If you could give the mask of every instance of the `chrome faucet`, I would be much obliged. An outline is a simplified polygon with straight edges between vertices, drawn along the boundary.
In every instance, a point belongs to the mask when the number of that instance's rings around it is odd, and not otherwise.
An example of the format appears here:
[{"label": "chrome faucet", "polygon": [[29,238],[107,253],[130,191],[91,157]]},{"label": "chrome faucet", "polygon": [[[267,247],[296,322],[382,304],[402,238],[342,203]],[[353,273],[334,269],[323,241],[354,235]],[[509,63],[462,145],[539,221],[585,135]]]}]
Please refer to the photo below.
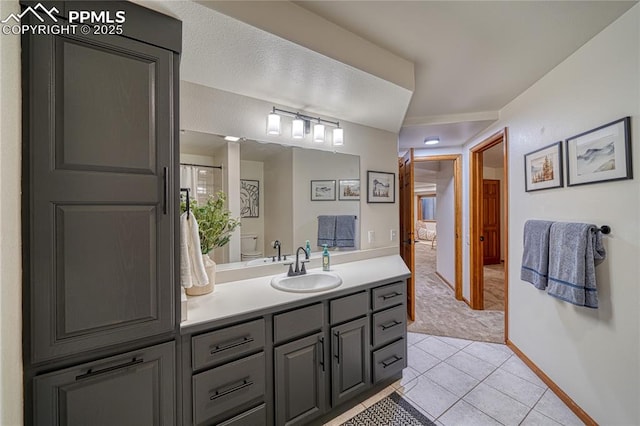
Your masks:
[{"label": "chrome faucet", "polygon": [[[292,267],[293,263],[288,263],[289,269],[287,276],[295,276],[307,274],[306,273],[305,263],[309,263],[309,256],[306,250],[306,248],[301,246],[296,251],[295,271]],[[299,261],[299,255],[301,249],[305,255],[305,260]],[[300,267],[299,265],[303,265]]]},{"label": "chrome faucet", "polygon": [[273,242],[273,248],[276,249],[277,249],[277,261],[281,261],[281,244],[278,239]]}]

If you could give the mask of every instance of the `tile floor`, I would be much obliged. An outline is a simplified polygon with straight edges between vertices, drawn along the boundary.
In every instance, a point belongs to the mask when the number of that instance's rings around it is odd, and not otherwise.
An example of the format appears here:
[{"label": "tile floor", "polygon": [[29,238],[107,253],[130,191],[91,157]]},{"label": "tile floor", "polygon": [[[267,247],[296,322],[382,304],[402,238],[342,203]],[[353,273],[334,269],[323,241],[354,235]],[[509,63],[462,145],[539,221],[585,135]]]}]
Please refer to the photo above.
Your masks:
[{"label": "tile floor", "polygon": [[324,425],[335,426],[340,424],[394,391],[401,394],[438,425],[470,426],[475,425],[522,425],[526,426],[541,425],[583,425],[579,418],[505,345],[414,333],[408,334],[408,366],[403,373],[403,378],[367,400]]}]

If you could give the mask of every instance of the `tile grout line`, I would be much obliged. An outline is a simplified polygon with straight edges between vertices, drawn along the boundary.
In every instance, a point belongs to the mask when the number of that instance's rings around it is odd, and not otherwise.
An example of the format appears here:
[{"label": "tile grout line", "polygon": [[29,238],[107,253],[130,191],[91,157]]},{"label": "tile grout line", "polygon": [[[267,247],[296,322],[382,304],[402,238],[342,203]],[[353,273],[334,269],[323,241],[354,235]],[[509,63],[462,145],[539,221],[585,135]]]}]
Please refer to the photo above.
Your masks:
[{"label": "tile grout line", "polygon": [[[525,416],[519,424],[520,425],[524,422],[529,415],[534,409],[535,407],[540,401],[546,393],[548,389],[545,389],[545,390],[538,399],[529,410]],[[551,419],[554,421],[555,421],[555,419]],[[545,414],[539,413],[543,415]],[[547,417],[549,416],[544,416]]]}]

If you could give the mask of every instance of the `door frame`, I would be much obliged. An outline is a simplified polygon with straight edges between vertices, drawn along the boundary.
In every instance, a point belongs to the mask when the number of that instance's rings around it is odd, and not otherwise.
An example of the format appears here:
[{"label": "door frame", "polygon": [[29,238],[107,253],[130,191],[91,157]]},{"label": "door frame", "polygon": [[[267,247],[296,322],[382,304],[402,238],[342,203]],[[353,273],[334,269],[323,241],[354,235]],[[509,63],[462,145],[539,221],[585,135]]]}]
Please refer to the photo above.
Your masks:
[{"label": "door frame", "polygon": [[505,127],[474,146],[470,148],[470,161],[469,176],[470,182],[469,205],[470,272],[470,300],[469,304],[472,309],[484,309],[483,302],[484,279],[482,246],[480,239],[482,231],[482,193],[483,171],[483,152],[498,144],[503,142],[503,182],[501,194],[504,205],[504,223],[500,230],[504,239],[504,338],[506,342],[508,335],[508,266],[509,262],[508,237],[509,222],[508,217],[509,208],[508,199],[508,129]]},{"label": "door frame", "polygon": [[[462,192],[462,154],[450,154],[446,155],[413,156],[413,162],[442,161],[454,161],[454,208],[455,222],[454,226],[455,232],[455,276],[454,291],[456,300],[463,300],[462,283]],[[412,187],[412,196],[415,197],[415,195]]]}]

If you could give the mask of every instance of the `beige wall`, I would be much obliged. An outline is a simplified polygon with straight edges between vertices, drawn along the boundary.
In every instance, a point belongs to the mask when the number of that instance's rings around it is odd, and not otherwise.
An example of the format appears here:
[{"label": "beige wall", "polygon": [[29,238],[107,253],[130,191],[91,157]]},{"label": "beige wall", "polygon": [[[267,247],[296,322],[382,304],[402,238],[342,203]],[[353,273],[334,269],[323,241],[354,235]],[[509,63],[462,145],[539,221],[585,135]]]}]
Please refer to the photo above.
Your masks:
[{"label": "beige wall", "polygon": [[[322,248],[317,246],[317,215],[350,215],[359,216],[359,201],[340,201],[337,192],[340,179],[358,179],[360,175],[359,168],[359,160],[356,156],[346,155],[337,155],[331,152],[293,148],[293,209],[294,215],[293,220],[294,228],[294,249],[299,246],[303,246],[306,240],[310,241],[312,251],[318,251]],[[310,180],[336,180],[336,201],[310,201]]]},{"label": "beige wall", "polygon": [[437,248],[436,271],[453,286],[456,282],[455,271],[455,215],[454,172],[454,161],[440,161],[440,170],[437,175],[436,182],[436,196],[437,240],[438,250]]},{"label": "beige wall", "polygon": [[271,243],[276,240],[281,241],[281,254],[290,254],[294,251],[293,222],[293,154],[292,150],[285,150],[277,155],[271,156],[264,164],[265,193],[270,195],[264,199],[265,205],[265,223],[269,225],[265,227],[265,256],[273,256],[276,252]]},{"label": "beige wall", "polygon": [[[316,149],[346,153],[360,156],[360,176],[363,195],[360,202],[360,245],[362,249],[398,246],[397,237],[394,242],[390,240],[390,229],[398,230],[398,209],[397,198],[395,204],[367,204],[365,195],[367,170],[391,172],[396,173],[396,195],[398,186],[397,171],[397,134],[352,123],[340,121],[345,133],[345,146],[332,147],[329,140],[321,144],[311,142],[309,137],[300,141],[295,141],[290,138],[290,119],[283,118],[282,136],[266,136],[266,116],[273,106],[292,110],[288,107],[186,82],[181,82],[181,128],[214,134],[242,136],[250,139],[277,143],[294,146],[311,146]],[[367,231],[374,231],[376,238],[371,244],[367,239]],[[324,117],[331,120],[340,118]]]},{"label": "beige wall", "polygon": [[[22,343],[21,338],[22,316],[21,239],[20,200],[21,186],[21,121],[20,37],[13,35],[0,35],[0,206],[0,402],[0,424],[10,426],[22,424]],[[17,0],[0,1],[0,16],[4,17],[20,11]]]},{"label": "beige wall", "polygon": [[[509,339],[600,425],[640,425],[640,287],[637,280],[640,275],[640,179],[561,188],[527,193],[524,189],[523,157],[526,153],[626,116],[632,116],[633,162],[637,173],[640,162],[639,136],[640,121],[640,4],[635,6],[503,109],[499,121],[466,147],[474,145],[504,126],[509,128],[509,260]],[[519,270],[523,244],[522,231],[525,221],[533,218],[560,221],[578,221],[612,226],[612,233],[604,238],[608,259],[596,269],[600,307],[596,310],[578,307],[562,302],[520,280]]]}]

